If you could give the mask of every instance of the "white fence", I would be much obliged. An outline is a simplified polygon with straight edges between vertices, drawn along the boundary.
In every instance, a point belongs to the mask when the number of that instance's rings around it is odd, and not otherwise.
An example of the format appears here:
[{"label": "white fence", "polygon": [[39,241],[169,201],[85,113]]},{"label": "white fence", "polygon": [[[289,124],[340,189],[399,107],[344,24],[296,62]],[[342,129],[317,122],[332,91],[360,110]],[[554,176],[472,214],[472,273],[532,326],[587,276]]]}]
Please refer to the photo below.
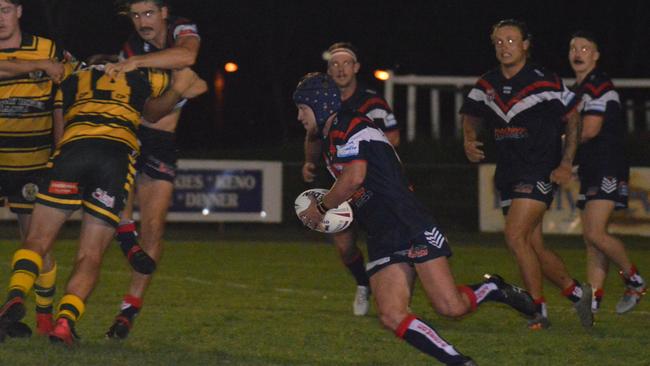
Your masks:
[{"label": "white fence", "polygon": [[[417,107],[417,93],[426,89],[429,94],[430,124],[431,138],[436,139],[440,138],[441,124],[441,107],[440,98],[441,92],[448,91],[453,92],[454,136],[460,139],[462,126],[458,111],[462,105],[464,96],[477,81],[479,77],[454,76],[396,75],[389,70],[390,78],[385,83],[385,98],[391,107],[395,108],[395,92],[398,87],[406,86],[406,140],[410,142],[414,140],[416,135]],[[613,83],[620,92],[629,89],[647,89],[649,92],[646,99],[641,106],[636,106],[634,99],[627,99],[623,96],[626,118],[629,132],[634,132],[636,124],[635,115],[637,108],[643,108],[645,115],[646,130],[650,130],[650,79],[613,79]],[[563,79],[567,85],[571,85],[575,79]]]}]

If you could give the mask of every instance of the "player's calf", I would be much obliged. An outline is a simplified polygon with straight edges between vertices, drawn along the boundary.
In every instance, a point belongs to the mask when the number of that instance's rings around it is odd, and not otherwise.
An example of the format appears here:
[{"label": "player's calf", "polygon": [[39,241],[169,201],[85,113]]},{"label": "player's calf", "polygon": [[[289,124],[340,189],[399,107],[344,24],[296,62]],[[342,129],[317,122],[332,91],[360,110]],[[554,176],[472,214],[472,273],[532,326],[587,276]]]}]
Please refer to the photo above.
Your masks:
[{"label": "player's calf", "polygon": [[130,221],[119,225],[116,232],[116,238],[120,244],[120,248],[134,270],[143,274],[150,274],[154,272],[156,268],[156,263],[141,247],[138,242],[138,236],[134,221]]}]

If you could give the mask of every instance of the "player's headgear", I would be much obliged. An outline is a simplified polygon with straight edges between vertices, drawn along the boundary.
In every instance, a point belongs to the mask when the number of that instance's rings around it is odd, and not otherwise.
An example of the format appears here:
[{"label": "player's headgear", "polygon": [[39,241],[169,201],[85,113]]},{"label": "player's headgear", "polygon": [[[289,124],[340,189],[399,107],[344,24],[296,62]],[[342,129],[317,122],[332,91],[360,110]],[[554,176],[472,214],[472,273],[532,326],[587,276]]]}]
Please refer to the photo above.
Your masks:
[{"label": "player's headgear", "polygon": [[297,104],[304,104],[310,107],[314,113],[319,130],[322,130],[328,118],[333,114],[337,112],[341,109],[341,101],[340,92],[333,79],[325,73],[315,72],[304,76],[298,84],[293,95],[293,101]]},{"label": "player's headgear", "polygon": [[325,61],[329,61],[333,56],[340,53],[344,53],[349,55],[353,58],[354,62],[358,62],[358,52],[356,48],[352,44],[348,42],[339,42],[332,44],[324,54]]}]

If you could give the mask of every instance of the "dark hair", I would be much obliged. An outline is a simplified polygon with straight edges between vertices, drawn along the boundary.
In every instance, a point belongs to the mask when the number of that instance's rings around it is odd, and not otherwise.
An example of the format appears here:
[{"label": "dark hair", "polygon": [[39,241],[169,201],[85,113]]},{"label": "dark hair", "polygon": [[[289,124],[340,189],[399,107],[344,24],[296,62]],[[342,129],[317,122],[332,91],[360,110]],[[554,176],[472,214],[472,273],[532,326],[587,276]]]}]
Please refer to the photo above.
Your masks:
[{"label": "dark hair", "polygon": [[570,40],[574,39],[575,38],[583,38],[594,44],[596,46],[596,50],[599,50],[600,46],[597,37],[591,32],[584,30],[578,30],[573,33],[572,34]]},{"label": "dark hair", "polygon": [[117,0],[116,3],[118,7],[121,14],[127,14],[129,10],[131,5],[138,3],[145,2],[151,2],[153,3],[160,8],[165,7],[169,8],[169,1],[167,0]]},{"label": "dark hair", "polygon": [[515,19],[505,19],[500,21],[493,25],[491,31],[490,36],[498,29],[507,26],[511,26],[517,28],[520,32],[524,41],[528,40],[530,43],[532,40],[532,34],[528,30],[528,28],[525,22]]},{"label": "dark hair", "polygon": [[10,3],[16,6],[21,6],[22,4],[22,0],[6,0]]}]

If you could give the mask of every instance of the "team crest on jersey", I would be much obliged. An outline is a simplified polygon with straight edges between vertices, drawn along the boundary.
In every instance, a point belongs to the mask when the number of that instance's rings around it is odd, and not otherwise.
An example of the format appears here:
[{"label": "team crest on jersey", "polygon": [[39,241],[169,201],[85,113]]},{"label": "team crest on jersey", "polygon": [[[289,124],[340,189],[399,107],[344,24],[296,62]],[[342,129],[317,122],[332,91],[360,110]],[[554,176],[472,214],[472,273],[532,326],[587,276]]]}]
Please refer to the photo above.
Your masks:
[{"label": "team crest on jersey", "polygon": [[29,74],[30,79],[40,79],[44,77],[44,73],[42,70],[39,70],[31,72]]},{"label": "team crest on jersey", "polygon": [[105,206],[109,208],[114,208],[115,201],[115,197],[111,196],[105,191],[104,191],[99,188],[97,188],[92,194],[93,198],[94,198],[100,202]]},{"label": "team crest on jersey", "polygon": [[506,85],[505,87],[504,85],[502,90],[504,95],[507,95],[511,94],[512,90],[512,86],[510,86]]},{"label": "team crest on jersey", "polygon": [[28,183],[23,186],[22,190],[22,194],[23,198],[29,202],[33,202],[35,199],[38,192],[38,187],[36,184],[32,183]]},{"label": "team crest on jersey", "polygon": [[150,52],[151,50],[151,46],[150,44],[145,42],[143,46],[144,53],[145,52]]},{"label": "team crest on jersey", "polygon": [[490,102],[494,101],[495,97],[496,97],[496,93],[494,89],[490,88],[491,89],[487,89],[486,92],[487,101]]},{"label": "team crest on jersey", "polygon": [[537,189],[543,194],[546,195],[550,193],[553,189],[553,187],[552,183],[548,182],[538,181],[536,184]]},{"label": "team crest on jersey", "polygon": [[614,192],[618,187],[618,181],[616,177],[603,177],[603,178],[601,182],[601,187],[600,187],[602,191],[608,194]]}]

